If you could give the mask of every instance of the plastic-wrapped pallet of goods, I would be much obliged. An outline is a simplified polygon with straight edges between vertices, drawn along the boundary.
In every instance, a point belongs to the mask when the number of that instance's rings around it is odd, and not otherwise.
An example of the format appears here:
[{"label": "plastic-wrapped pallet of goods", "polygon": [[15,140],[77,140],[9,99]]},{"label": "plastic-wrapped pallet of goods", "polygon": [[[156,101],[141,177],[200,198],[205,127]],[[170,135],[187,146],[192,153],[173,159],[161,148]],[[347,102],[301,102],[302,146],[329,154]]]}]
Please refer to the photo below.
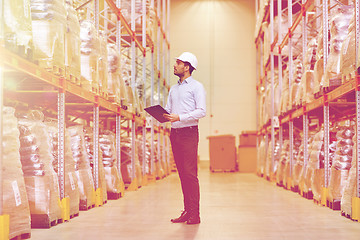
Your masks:
[{"label": "plastic-wrapped pallet of goods", "polygon": [[31,111],[18,117],[18,126],[20,133],[20,153],[22,165],[30,209],[31,217],[31,223],[32,227],[48,228],[57,224],[58,220],[61,219],[61,214],[59,192],[58,178],[52,164],[53,162],[53,156],[51,153],[50,138],[45,125],[43,122],[44,118],[43,114],[39,111]]},{"label": "plastic-wrapped pallet of goods", "polygon": [[[132,143],[131,138],[123,138],[121,142],[121,171],[123,179],[125,184],[130,184],[132,181],[132,175],[131,177],[132,169],[131,159],[132,147]],[[138,153],[137,146],[135,146],[135,178],[136,176],[138,182],[140,183],[142,179],[141,169],[139,159]],[[135,145],[137,145],[136,142]]]},{"label": "plastic-wrapped pallet of goods", "polygon": [[285,167],[287,159],[291,158],[290,157],[289,153],[290,149],[290,142],[287,138],[287,140],[284,140],[283,143],[281,153],[280,160],[277,167],[276,174],[276,181],[277,185],[282,186],[286,184],[286,181],[284,181],[285,173]]},{"label": "plastic-wrapped pallet of goods", "polygon": [[[271,139],[268,144],[266,157],[265,168],[265,172],[264,176],[270,179],[271,180],[276,180],[276,176],[273,174],[276,174],[278,170],[280,162],[281,154],[280,147],[280,143],[279,141],[275,139],[275,143],[274,144],[275,148],[274,157],[274,164],[271,169],[271,161],[272,161],[271,157],[273,153],[272,154],[272,150]],[[270,178],[275,178],[273,179]]]},{"label": "plastic-wrapped pallet of goods", "polygon": [[290,102],[289,103],[290,108],[296,107],[293,105],[300,104],[300,100],[296,101],[296,98],[300,98],[301,84],[302,77],[303,73],[303,67],[301,62],[299,58],[297,58],[294,62],[295,68],[293,72],[293,74],[291,88],[289,99]]},{"label": "plastic-wrapped pallet of goods", "polygon": [[75,160],[75,173],[77,178],[79,191],[80,195],[80,201],[79,206],[80,210],[87,210],[95,206],[95,196],[94,183],[92,173],[90,166],[90,161],[88,155],[86,151],[84,133],[82,125],[74,125],[76,126],[67,127],[71,138],[71,146],[74,162]]},{"label": "plastic-wrapped pallet of goods", "polygon": [[[306,171],[305,180],[306,186],[307,188],[303,191],[306,192],[311,191],[313,195],[314,200],[320,202],[322,189],[325,185],[324,181],[325,167],[324,139],[324,134],[323,129],[315,136],[312,149],[311,149],[309,161]],[[334,158],[334,154],[336,147],[336,139],[335,137],[336,133],[332,130],[330,131],[329,148],[329,167],[331,167],[332,162]]]},{"label": "plastic-wrapped pallet of goods", "polygon": [[[65,197],[69,197],[70,201],[70,217],[77,216],[79,213],[79,191],[77,179],[75,172],[75,161],[74,161],[70,145],[70,137],[67,130],[65,130],[65,160],[64,158],[65,166]],[[45,123],[47,127],[47,131],[49,132],[50,136],[50,142],[52,154],[54,157],[53,167],[58,175],[58,124],[56,120],[46,119]]]},{"label": "plastic-wrapped pallet of goods", "polygon": [[350,77],[354,77],[354,75],[348,75],[350,74],[354,74],[356,69],[355,63],[356,63],[355,35],[355,12],[354,12],[350,21],[349,28],[349,33],[346,37],[342,45],[341,49],[340,64],[340,68],[342,73],[346,78],[342,80],[349,81]]},{"label": "plastic-wrapped pallet of goods", "polygon": [[[285,185],[286,182],[286,185],[285,186],[289,188],[293,187],[293,184],[292,184],[294,177],[294,173],[293,171],[291,176],[290,173],[290,155],[289,153],[289,158],[286,159],[284,172],[284,176],[283,181]],[[301,136],[297,133],[294,133],[293,150],[293,162],[292,166],[295,166],[296,161],[300,153],[300,149],[301,141],[299,138]]]},{"label": "plastic-wrapped pallet of goods", "polygon": [[120,56],[119,51],[114,43],[110,43],[107,45],[108,51],[108,77],[107,90],[110,99],[113,99],[113,101],[119,104],[121,103],[121,92],[125,92],[125,86],[122,86],[122,89],[120,83],[122,79],[121,80],[120,71]]},{"label": "plastic-wrapped pallet of goods", "polygon": [[9,234],[9,238],[12,239],[16,237],[21,237],[21,239],[30,238],[31,226],[30,211],[22,169],[19,152],[20,146],[19,136],[20,134],[17,125],[17,120],[14,115],[15,109],[8,107],[3,107],[3,138],[2,145],[3,143],[2,175],[4,192],[3,196],[3,213],[10,215]]},{"label": "plastic-wrapped pallet of goods", "polygon": [[99,32],[100,50],[100,54],[98,62],[99,78],[99,90],[101,95],[105,97],[109,96],[108,95],[108,46],[107,39],[106,41],[105,35],[106,34],[101,31]]},{"label": "plastic-wrapped pallet of goods", "polygon": [[353,150],[354,143],[352,139],[355,133],[355,125],[353,121],[348,120],[343,123],[339,124],[338,123],[338,127],[336,137],[337,138],[335,155],[333,163],[331,168],[329,186],[329,191],[328,200],[331,207],[336,210],[340,210],[340,203],[348,176],[351,165],[352,160]]},{"label": "plastic-wrapped pallet of goods", "polygon": [[[357,152],[356,145],[355,143],[353,150],[353,156],[350,170],[349,171],[349,175],[347,179],[344,184],[344,190],[341,199],[341,211],[343,215],[350,218],[352,213],[352,198],[358,196],[356,195],[357,177]],[[353,137],[353,141],[355,142],[357,138],[356,132]]]},{"label": "plastic-wrapped pallet of goods", "polygon": [[325,71],[325,75],[321,84],[321,86],[326,87],[331,87],[340,85],[342,81],[342,75],[341,77],[342,72],[340,66],[340,60],[342,44],[348,35],[349,24],[354,11],[353,6],[339,6],[336,8],[336,13],[330,21],[330,48],[329,55],[327,61],[327,65]]},{"label": "plastic-wrapped pallet of goods", "polygon": [[309,154],[308,165],[307,163],[306,169],[303,169],[303,174],[300,181],[299,186],[300,191],[305,194],[312,193],[312,187],[311,183],[313,174],[314,176],[315,169],[319,169],[319,162],[324,158],[324,154],[321,150],[324,142],[323,137],[324,139],[324,133],[322,128],[318,133],[315,134],[312,142],[311,142],[308,150]]},{"label": "plastic-wrapped pallet of goods", "polygon": [[80,25],[77,13],[73,7],[73,0],[66,0],[66,7],[67,17],[66,21],[65,44],[65,58],[66,74],[67,78],[74,83],[79,85],[80,83],[81,72],[80,49],[81,40],[80,39]]},{"label": "plastic-wrapped pallet of goods", "polygon": [[31,0],[31,14],[32,22],[33,40],[35,48],[34,51],[34,58],[38,61],[40,66],[54,71],[58,74],[64,74],[65,62],[65,42],[66,20],[66,12],[64,2],[63,0]]},{"label": "plastic-wrapped pallet of goods", "polygon": [[[98,155],[98,170],[99,181],[98,188],[102,189],[101,190],[101,204],[103,204],[107,202],[107,190],[106,186],[105,173],[102,156],[100,149],[99,148]],[[87,152],[90,163],[90,167],[93,172],[94,168],[94,147],[93,143],[94,143],[93,133],[93,129],[88,127],[84,127],[84,135],[86,151]]]},{"label": "plastic-wrapped pallet of goods", "polygon": [[81,52],[81,86],[86,90],[92,92],[99,93],[99,65],[100,43],[99,38],[96,29],[94,25],[91,21],[87,20],[83,20],[80,24],[80,34],[81,44],[80,48]]},{"label": "plastic-wrapped pallet of goods", "polygon": [[6,47],[28,58],[32,58],[33,50],[33,46],[32,25],[30,9],[30,0],[6,0],[2,3],[4,8],[3,10],[4,18],[3,16],[4,24],[4,36],[0,36],[0,37],[4,39]]},{"label": "plastic-wrapped pallet of goods", "polygon": [[124,184],[121,178],[120,178],[117,166],[117,160],[115,144],[115,134],[110,131],[104,131],[100,136],[99,140],[100,146],[102,153],[102,158],[104,166],[106,185],[108,199],[115,199],[119,198],[124,191]]},{"label": "plastic-wrapped pallet of goods", "polygon": [[267,147],[265,143],[265,137],[262,137],[258,148],[257,161],[257,174],[261,176],[263,176],[265,173],[266,154],[267,150],[266,147]]}]

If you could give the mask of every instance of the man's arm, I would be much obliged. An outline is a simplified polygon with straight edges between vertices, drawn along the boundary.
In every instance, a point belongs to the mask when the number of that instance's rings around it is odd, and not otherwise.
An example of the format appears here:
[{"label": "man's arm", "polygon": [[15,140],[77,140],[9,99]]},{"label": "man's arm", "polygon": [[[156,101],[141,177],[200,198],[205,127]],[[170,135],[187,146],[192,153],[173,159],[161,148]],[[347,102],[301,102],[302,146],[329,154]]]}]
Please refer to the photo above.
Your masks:
[{"label": "man's arm", "polygon": [[204,88],[202,84],[200,82],[199,84],[195,90],[194,93],[194,95],[196,106],[195,110],[191,112],[184,114],[179,115],[179,120],[181,121],[185,121],[193,119],[197,120],[206,116],[206,93]]}]

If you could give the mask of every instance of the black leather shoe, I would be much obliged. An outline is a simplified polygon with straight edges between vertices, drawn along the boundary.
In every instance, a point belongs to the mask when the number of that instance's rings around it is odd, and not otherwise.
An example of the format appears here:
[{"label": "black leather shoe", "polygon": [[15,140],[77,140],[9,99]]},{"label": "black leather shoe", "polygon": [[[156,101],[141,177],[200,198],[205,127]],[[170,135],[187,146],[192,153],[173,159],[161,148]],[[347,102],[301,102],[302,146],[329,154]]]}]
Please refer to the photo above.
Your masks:
[{"label": "black leather shoe", "polygon": [[188,212],[187,211],[183,211],[181,215],[180,216],[180,217],[173,219],[171,219],[171,222],[176,223],[181,223],[186,222],[189,218],[190,217]]},{"label": "black leather shoe", "polygon": [[190,216],[186,222],[186,224],[192,225],[193,224],[198,224],[202,221],[200,221],[200,217],[198,216]]}]

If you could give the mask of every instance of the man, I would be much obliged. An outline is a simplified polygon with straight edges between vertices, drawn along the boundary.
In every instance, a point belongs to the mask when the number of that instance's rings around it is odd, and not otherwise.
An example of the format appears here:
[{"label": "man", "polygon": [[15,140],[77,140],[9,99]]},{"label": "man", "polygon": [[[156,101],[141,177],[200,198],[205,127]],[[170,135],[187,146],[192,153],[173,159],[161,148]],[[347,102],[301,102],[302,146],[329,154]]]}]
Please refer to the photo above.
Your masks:
[{"label": "man", "polygon": [[170,220],[174,223],[186,222],[188,224],[200,224],[200,218],[199,204],[200,198],[197,163],[198,143],[199,139],[198,126],[198,120],[206,115],[206,94],[203,85],[191,77],[192,73],[197,67],[198,63],[196,56],[188,52],[184,52],[178,57],[174,66],[174,75],[179,77],[178,83],[170,89],[166,107],[164,108],[171,114],[164,114],[164,117],[168,119],[171,123],[171,129],[170,138],[172,149],[180,180],[184,199],[184,210],[180,217]]}]

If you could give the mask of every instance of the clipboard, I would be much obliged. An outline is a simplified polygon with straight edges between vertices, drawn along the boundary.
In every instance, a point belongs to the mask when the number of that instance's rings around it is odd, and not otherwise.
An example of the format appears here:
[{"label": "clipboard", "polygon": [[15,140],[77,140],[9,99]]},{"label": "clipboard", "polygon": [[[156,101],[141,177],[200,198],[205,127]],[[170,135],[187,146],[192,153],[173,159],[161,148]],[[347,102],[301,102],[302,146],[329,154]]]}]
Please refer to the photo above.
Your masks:
[{"label": "clipboard", "polygon": [[153,105],[155,106],[148,107],[144,109],[147,112],[157,120],[161,123],[167,122],[170,121],[163,117],[164,112],[166,114],[170,114],[160,105]]}]

